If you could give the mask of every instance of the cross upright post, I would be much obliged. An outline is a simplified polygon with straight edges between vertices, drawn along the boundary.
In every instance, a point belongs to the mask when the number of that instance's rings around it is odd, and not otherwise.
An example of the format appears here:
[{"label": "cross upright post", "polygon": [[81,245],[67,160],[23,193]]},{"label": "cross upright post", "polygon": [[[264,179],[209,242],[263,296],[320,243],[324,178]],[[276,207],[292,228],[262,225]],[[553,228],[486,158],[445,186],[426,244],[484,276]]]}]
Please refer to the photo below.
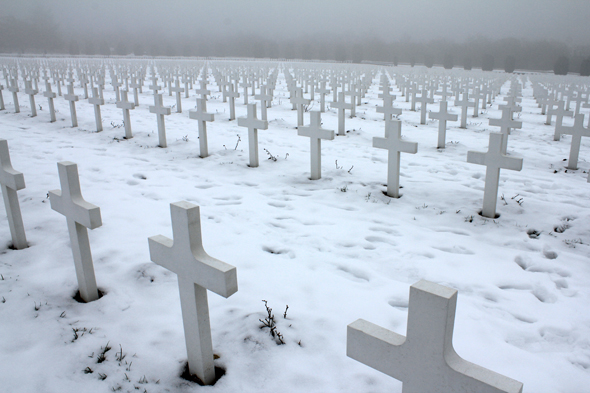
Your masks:
[{"label": "cross upright post", "polygon": [[214,113],[207,113],[206,104],[207,100],[204,98],[197,98],[197,111],[189,111],[189,118],[191,119],[198,120],[199,146],[200,144],[200,157],[204,158],[208,156],[208,148],[207,137],[206,122],[214,121]]},{"label": "cross upright post", "polygon": [[455,102],[455,106],[460,106],[462,110],[461,113],[461,121],[460,128],[466,129],[464,128],[468,128],[466,127],[467,111],[469,107],[474,107],[475,103],[469,100],[468,95],[465,91],[462,96],[462,100],[461,101],[457,100]]},{"label": "cross upright post", "polygon": [[342,136],[345,135],[345,109],[351,109],[353,105],[351,103],[347,103],[343,92],[338,92],[338,101],[332,103],[330,107],[337,108],[338,112],[338,135]]},{"label": "cross upright post", "polygon": [[93,96],[87,101],[94,106],[95,120],[97,132],[101,132],[103,129],[102,123],[101,110],[100,106],[104,104],[104,99],[100,98],[98,91],[98,88],[94,87],[92,89]]},{"label": "cross upright post", "polygon": [[4,89],[4,87],[1,83],[0,86],[0,110],[5,110],[5,106],[3,98],[2,92]]},{"label": "cross upright post", "polygon": [[500,133],[490,133],[488,152],[484,152],[468,151],[467,162],[486,166],[485,189],[484,187],[483,207],[481,215],[490,218],[496,218],[496,210],[498,189],[499,185],[500,169],[507,169],[519,171],[522,169],[523,161],[521,158],[508,157],[502,152],[502,148],[504,135]]},{"label": "cross upright post", "polygon": [[421,103],[421,109],[420,124],[426,124],[427,105],[434,102],[434,99],[429,97],[428,96],[427,90],[423,87],[420,98],[416,98],[416,101]]},{"label": "cross upright post", "polygon": [[163,148],[167,147],[166,135],[165,124],[165,120],[164,116],[170,115],[171,111],[170,107],[164,107],[162,101],[162,94],[154,93],[154,105],[149,107],[150,113],[154,113],[157,117],[157,121],[159,138],[159,146]]},{"label": "cross upright post", "polygon": [[249,167],[259,167],[258,142],[258,129],[264,130],[268,129],[268,121],[257,119],[256,110],[256,103],[247,104],[247,117],[242,117],[238,118],[238,126],[244,127],[248,127],[249,155]]},{"label": "cross upright post", "polygon": [[176,112],[178,113],[182,113],[181,93],[184,92],[184,88],[180,86],[180,82],[178,78],[176,78],[175,81],[175,86],[170,88],[174,93],[175,91],[176,101]]},{"label": "cross upright post", "polygon": [[323,113],[325,112],[325,98],[328,93],[330,93],[330,89],[326,87],[326,80],[321,80],[320,82],[320,86],[316,91],[320,96],[320,112]]},{"label": "cross upright post", "polygon": [[128,111],[135,109],[135,104],[128,101],[128,94],[127,90],[121,90],[121,100],[116,103],[117,108],[123,109],[123,113],[125,132],[125,139],[129,139],[133,138],[130,119],[130,112]]},{"label": "cross upright post", "polygon": [[8,88],[9,91],[12,92],[13,100],[15,108],[15,113],[20,113],[20,108],[17,94],[19,91],[18,82],[17,78],[12,78],[10,81],[10,85]]},{"label": "cross upright post", "polygon": [[187,351],[189,372],[198,377],[206,386],[215,383],[215,372],[207,293],[207,289],[226,298],[238,291],[236,267],[209,256],[203,248],[199,206],[194,205],[188,202],[182,201],[170,204],[173,240],[161,235],[150,237],[148,241],[151,261],[177,274],[185,340]]},{"label": "cross upright post", "polygon": [[311,169],[311,180],[316,180],[321,178],[321,140],[334,140],[334,131],[325,129],[321,127],[321,112],[315,111],[310,111],[310,125],[298,127],[298,136],[305,136],[310,138]]},{"label": "cross upright post", "polygon": [[233,83],[229,83],[228,86],[228,90],[226,94],[229,99],[230,118],[229,119],[230,121],[235,120],[235,98],[239,98],[240,94],[234,90],[234,86]]},{"label": "cross upright post", "polygon": [[51,208],[66,217],[73,255],[80,296],[86,303],[100,298],[97,287],[87,229],[94,229],[102,225],[101,215],[99,207],[85,201],[81,193],[77,165],[72,162],[58,162],[58,168],[61,190],[49,190],[49,196]]},{"label": "cross upright post", "polygon": [[207,89],[207,80],[204,78],[199,81],[200,88],[195,90],[195,93],[200,95],[200,97],[206,99],[209,94],[210,96],[211,92],[211,91]]},{"label": "cross upright post", "polygon": [[568,164],[567,168],[574,170],[578,169],[577,165],[579,153],[581,142],[581,137],[590,137],[590,129],[583,127],[584,118],[585,114],[577,114],[574,118],[574,123],[572,127],[560,126],[560,134],[572,135]]},{"label": "cross upright post", "polygon": [[429,116],[430,118],[439,120],[438,139],[437,148],[441,149],[446,147],[446,125],[447,121],[458,121],[458,114],[452,114],[447,111],[448,102],[445,100],[441,100],[439,112],[429,112]]},{"label": "cross upright post", "polygon": [[55,122],[56,118],[54,106],[54,98],[56,97],[56,93],[52,92],[50,81],[46,80],[46,91],[42,94],[48,99],[48,103],[50,115],[50,122]]},{"label": "cross upright post", "polygon": [[12,239],[12,243],[15,249],[23,249],[28,247],[18,198],[17,191],[25,188],[25,183],[23,174],[13,169],[11,163],[7,141],[4,139],[0,139],[0,184]]},{"label": "cross upright post", "polygon": [[263,120],[267,120],[267,108],[269,107],[268,103],[272,101],[272,95],[268,94],[267,91],[267,86],[265,85],[261,85],[260,88],[260,94],[255,95],[254,99],[262,101],[261,102],[261,119]]},{"label": "cross upright post", "polygon": [[132,76],[129,85],[133,90],[134,98],[134,104],[136,107],[139,106],[139,91],[141,87],[141,85],[138,80],[138,76]]},{"label": "cross upright post", "polygon": [[78,96],[74,94],[74,88],[73,83],[69,83],[67,87],[68,93],[64,95],[64,99],[68,101],[69,101],[70,110],[71,116],[72,127],[76,127],[78,126],[75,102],[78,101]]},{"label": "cross upright post", "polygon": [[462,359],[455,351],[452,343],[458,291],[426,280],[421,280],[410,287],[407,328],[407,333],[405,337],[362,319],[349,324],[347,328],[347,356],[398,380],[403,383],[402,393],[421,393],[432,392],[445,393],[474,392],[497,393],[522,393],[523,384],[517,381]]},{"label": "cross upright post", "polygon": [[401,141],[401,121],[396,119],[385,122],[385,138],[377,137],[373,137],[373,147],[388,150],[387,190],[387,195],[394,198],[398,198],[401,196],[399,190],[400,162],[400,153],[403,152],[413,154],[417,153],[418,144],[414,142]]},{"label": "cross upright post", "polygon": [[309,105],[310,101],[309,99],[305,99],[303,95],[302,87],[297,87],[295,90],[295,96],[291,98],[291,102],[296,106],[297,110],[297,127],[303,126],[303,121],[304,105]]},{"label": "cross upright post", "polygon": [[565,101],[559,101],[556,105],[555,110],[550,110],[549,113],[556,116],[556,120],[554,134],[554,141],[559,141],[561,134],[561,129],[563,125],[563,116],[573,117],[573,112],[565,109]]},{"label": "cross upright post", "polygon": [[28,96],[29,95],[31,110],[31,117],[36,117],[37,115],[36,109],[35,100],[34,96],[38,93],[38,90],[32,87],[32,82],[29,78],[29,80],[25,80],[25,92]]},{"label": "cross upright post", "polygon": [[489,119],[489,125],[493,126],[497,126],[501,128],[501,132],[504,136],[502,143],[502,154],[506,154],[507,150],[508,137],[510,133],[510,128],[521,129],[522,127],[522,122],[513,120],[512,119],[511,111],[509,107],[503,107],[502,112],[502,117],[499,119]]}]

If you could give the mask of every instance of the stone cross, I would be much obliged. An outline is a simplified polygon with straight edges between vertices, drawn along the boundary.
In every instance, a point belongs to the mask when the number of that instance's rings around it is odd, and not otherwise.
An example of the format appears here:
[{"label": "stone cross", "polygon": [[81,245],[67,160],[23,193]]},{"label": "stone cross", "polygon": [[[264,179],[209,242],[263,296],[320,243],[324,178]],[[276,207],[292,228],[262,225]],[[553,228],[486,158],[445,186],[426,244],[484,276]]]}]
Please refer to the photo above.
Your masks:
[{"label": "stone cross", "polygon": [[97,288],[89,240],[87,228],[94,229],[102,225],[101,215],[99,207],[85,201],[81,193],[77,164],[66,161],[57,163],[61,189],[49,191],[49,195],[51,208],[66,217],[79,289],[81,298],[86,302],[90,302],[99,298],[99,293]]},{"label": "stone cross", "polygon": [[177,274],[189,370],[191,374],[196,375],[206,386],[215,383],[215,369],[208,306],[207,289],[226,298],[237,292],[237,275],[235,267],[209,256],[203,248],[199,206],[194,205],[188,202],[182,201],[170,204],[173,240],[160,235],[148,238],[151,261]]},{"label": "stone cross", "polygon": [[48,99],[48,103],[50,115],[50,122],[55,122],[56,118],[54,106],[54,101],[53,101],[56,96],[56,93],[52,92],[51,85],[48,80],[47,82],[46,80],[46,91],[42,94]]},{"label": "stone cross", "polygon": [[485,189],[484,187],[483,207],[481,215],[490,218],[497,218],[496,211],[497,198],[499,183],[500,169],[507,169],[519,171],[522,169],[523,161],[521,158],[514,158],[506,156],[502,151],[504,134],[498,133],[490,133],[488,152],[484,152],[468,151],[467,162],[486,166]]},{"label": "stone cross", "polygon": [[330,107],[337,108],[338,112],[338,135],[342,136],[345,135],[345,109],[352,109],[353,105],[352,103],[346,103],[345,96],[343,92],[338,92],[338,101],[332,103]]},{"label": "stone cross", "polygon": [[574,125],[571,127],[560,126],[560,134],[572,135],[568,164],[567,168],[574,170],[578,169],[577,166],[579,153],[581,142],[581,137],[590,137],[590,129],[583,127],[584,114],[577,114],[574,118]]},{"label": "stone cross", "polygon": [[416,98],[416,101],[421,103],[421,109],[420,124],[426,124],[427,104],[435,102],[433,98],[428,97],[427,90],[423,88],[421,94],[420,98]]},{"label": "stone cross", "polygon": [[467,111],[469,107],[474,107],[475,103],[469,100],[467,93],[463,93],[462,99],[461,101],[457,100],[455,102],[455,106],[459,106],[462,108],[461,117],[461,121],[460,128],[466,128]]},{"label": "stone cross", "polygon": [[159,139],[159,146],[163,148],[167,147],[166,134],[165,125],[165,121],[164,116],[172,114],[170,107],[164,107],[162,101],[162,94],[154,93],[154,105],[149,107],[150,113],[156,114],[157,118],[158,131]]},{"label": "stone cross", "polygon": [[240,94],[234,90],[234,86],[233,83],[229,83],[228,88],[227,94],[226,94],[229,99],[230,118],[228,119],[231,121],[235,119],[235,98],[239,98]]},{"label": "stone cross", "polygon": [[291,98],[291,103],[295,105],[297,109],[297,127],[303,126],[303,120],[304,106],[309,105],[311,99],[306,99],[304,98],[302,89],[303,88],[299,87],[295,89],[295,96]]},{"label": "stone cross", "polygon": [[204,158],[208,156],[208,148],[207,139],[206,122],[214,121],[214,114],[210,113],[207,113],[206,104],[207,100],[204,98],[197,98],[197,111],[189,111],[189,118],[191,119],[198,120],[199,146],[200,144],[200,157]]},{"label": "stone cross", "polygon": [[268,94],[267,93],[267,86],[265,85],[261,85],[260,88],[260,94],[255,95],[254,99],[262,101],[261,102],[261,119],[263,120],[267,120],[267,109],[269,106],[269,104],[272,100],[272,95]]},{"label": "stone cross", "polygon": [[511,109],[505,106],[502,110],[502,117],[499,119],[489,119],[489,125],[493,126],[497,126],[501,128],[501,132],[504,136],[502,143],[502,154],[506,154],[507,150],[508,135],[510,134],[510,129],[513,128],[522,129],[522,122],[518,121],[512,120]]},{"label": "stone cross", "polygon": [[28,96],[29,95],[31,110],[31,117],[36,117],[37,115],[35,101],[34,97],[38,92],[38,90],[33,88],[32,85],[32,81],[30,80],[25,80],[25,92]]},{"label": "stone cross", "polygon": [[399,187],[400,165],[400,153],[403,152],[413,154],[417,153],[418,144],[414,142],[401,141],[401,120],[394,119],[385,122],[385,138],[377,137],[373,137],[373,147],[388,150],[387,195],[394,198],[400,198]]},{"label": "stone cross", "polygon": [[153,91],[154,95],[158,94],[158,91],[162,89],[163,88],[159,85],[158,84],[158,76],[157,78],[156,74],[153,74],[151,78],[152,79],[152,83],[148,88]]},{"label": "stone cross", "polygon": [[316,180],[321,178],[321,140],[334,140],[334,131],[321,128],[321,112],[313,111],[310,114],[310,125],[298,127],[298,136],[305,136],[310,138],[311,169],[311,180]]},{"label": "stone cross", "polygon": [[68,93],[64,95],[64,99],[68,101],[69,101],[71,116],[72,127],[76,127],[78,126],[75,102],[78,101],[78,96],[74,94],[73,84],[71,83],[69,84],[68,85]]},{"label": "stone cross", "polygon": [[250,83],[248,83],[248,80],[246,76],[244,76],[243,82],[238,85],[241,87],[243,87],[243,95],[244,105],[247,105],[248,103],[248,87],[250,87],[253,85]]},{"label": "stone cross", "polygon": [[100,105],[104,105],[104,99],[99,97],[98,88],[94,87],[92,89],[93,97],[89,98],[88,102],[94,106],[95,120],[97,132],[103,131],[101,111]]},{"label": "stone cross", "polygon": [[320,82],[320,86],[316,91],[319,95],[320,93],[320,112],[324,113],[325,111],[325,97],[329,92],[330,94],[330,89],[326,87],[326,82],[327,81],[323,80]]},{"label": "stone cross", "polygon": [[522,383],[462,359],[455,351],[452,342],[457,300],[457,291],[422,279],[410,287],[407,329],[406,337],[364,320],[360,319],[347,326],[347,356],[398,380],[403,381],[402,393],[423,393],[432,392],[445,393],[474,392],[497,393],[522,393]]},{"label": "stone cross", "polygon": [[4,89],[4,87],[1,83],[0,85],[0,110],[5,110],[5,107],[2,92]]},{"label": "stone cross", "polygon": [[559,101],[556,105],[555,109],[551,109],[547,112],[556,116],[556,121],[554,135],[554,141],[560,141],[560,131],[562,127],[563,117],[566,116],[570,117],[573,115],[573,111],[565,110],[565,101]]},{"label": "stone cross", "polygon": [[111,83],[116,94],[116,102],[120,101],[120,90],[119,88],[122,84],[123,83],[119,81],[118,76],[114,75],[112,75],[112,79]]},{"label": "stone cross", "polygon": [[211,92],[211,91],[207,89],[207,80],[205,79],[203,79],[199,81],[200,88],[199,89],[195,89],[195,93],[200,95],[201,97],[206,99],[209,94],[210,96]]},{"label": "stone cross", "polygon": [[0,138],[0,184],[12,239],[14,249],[23,249],[28,247],[18,198],[17,191],[25,188],[25,184],[24,177],[22,173],[14,170],[11,164],[7,140]]},{"label": "stone cross", "polygon": [[18,93],[19,91],[18,84],[18,80],[17,82],[16,78],[12,78],[10,82],[10,86],[8,88],[9,91],[12,92],[14,105],[15,107],[15,113],[20,113],[20,109],[17,92]]},{"label": "stone cross", "polygon": [[442,100],[440,103],[440,107],[439,112],[434,113],[429,111],[429,116],[430,118],[439,120],[438,137],[438,141],[437,148],[441,149],[446,147],[446,125],[447,121],[458,121],[458,114],[450,114],[447,110],[448,101]]},{"label": "stone cross", "polygon": [[171,87],[171,92],[175,92],[176,98],[176,112],[178,113],[182,113],[182,109],[181,94],[185,90],[184,88],[180,86],[180,82],[178,78],[176,78],[174,87]]},{"label": "stone cross", "polygon": [[139,106],[139,90],[141,89],[141,85],[138,80],[138,77],[132,75],[130,84],[128,85],[133,89],[134,97],[134,104],[136,107]]},{"label": "stone cross", "polygon": [[259,167],[258,142],[258,129],[264,130],[268,129],[268,121],[257,119],[256,110],[256,103],[247,104],[247,117],[242,117],[238,118],[238,126],[244,127],[248,127],[249,155],[249,167]]},{"label": "stone cross", "polygon": [[135,104],[128,101],[128,94],[127,90],[121,90],[121,100],[116,103],[117,108],[123,109],[123,113],[125,132],[125,139],[129,139],[133,138],[130,119],[130,115],[129,110],[135,109]]}]

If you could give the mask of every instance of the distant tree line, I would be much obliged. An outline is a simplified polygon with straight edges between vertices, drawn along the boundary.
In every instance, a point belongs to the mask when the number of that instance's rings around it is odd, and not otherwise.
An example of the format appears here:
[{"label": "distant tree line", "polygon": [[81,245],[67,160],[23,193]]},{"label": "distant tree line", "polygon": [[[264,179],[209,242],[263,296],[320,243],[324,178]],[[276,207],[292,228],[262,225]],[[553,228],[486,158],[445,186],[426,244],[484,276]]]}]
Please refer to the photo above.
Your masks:
[{"label": "distant tree line", "polygon": [[483,37],[473,37],[463,43],[440,39],[436,39],[426,42],[417,42],[407,39],[388,42],[376,38],[356,39],[350,37],[312,36],[282,41],[251,35],[225,37],[205,33],[195,36],[168,37],[160,31],[125,34],[118,32],[77,31],[74,36],[63,34],[58,24],[54,22],[49,11],[39,8],[26,21],[10,16],[0,17],[0,53],[34,53],[84,55],[188,56],[245,57],[348,61],[352,62],[371,61],[398,64],[423,65],[427,67],[438,65],[448,69],[455,67],[468,69],[479,68],[485,70],[502,69],[509,73],[519,69],[527,70],[554,71],[557,75],[575,71],[586,76],[590,75],[590,45],[574,48],[560,42],[543,40],[526,41],[513,38],[490,40]]}]

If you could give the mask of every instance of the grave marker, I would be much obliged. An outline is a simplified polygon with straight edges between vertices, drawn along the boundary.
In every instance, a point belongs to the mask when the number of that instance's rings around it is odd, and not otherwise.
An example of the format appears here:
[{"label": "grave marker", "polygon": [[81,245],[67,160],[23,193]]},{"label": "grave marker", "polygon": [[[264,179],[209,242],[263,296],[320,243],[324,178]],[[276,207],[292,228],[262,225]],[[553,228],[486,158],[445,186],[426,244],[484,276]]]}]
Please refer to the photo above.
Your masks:
[{"label": "grave marker", "polygon": [[342,136],[345,135],[345,110],[353,108],[353,104],[346,102],[345,96],[343,92],[338,92],[338,101],[332,103],[330,107],[337,108],[338,112],[338,135]]},{"label": "grave marker", "polygon": [[208,148],[207,139],[206,122],[214,121],[214,114],[210,113],[207,113],[206,104],[207,100],[204,98],[197,98],[197,111],[189,111],[189,118],[191,119],[198,120],[199,146],[200,144],[200,157],[204,158],[208,156]]},{"label": "grave marker", "polygon": [[186,346],[187,350],[189,371],[196,376],[206,385],[212,385],[215,381],[215,372],[207,296],[208,289],[226,298],[237,292],[237,276],[235,267],[209,256],[203,248],[199,206],[183,201],[170,204],[173,240],[160,235],[148,238],[151,261],[177,274]]},{"label": "grave marker", "polygon": [[77,117],[75,105],[75,102],[78,101],[78,96],[74,94],[73,84],[71,83],[69,84],[68,85],[68,93],[64,95],[64,99],[68,101],[69,101],[71,116],[72,127],[77,127],[78,125],[77,121]]},{"label": "grave marker", "polygon": [[465,129],[466,127],[467,111],[469,107],[474,107],[475,103],[470,101],[466,92],[464,92],[461,101],[457,100],[455,102],[455,106],[460,106],[462,110],[461,115],[461,123],[460,128],[461,128]]},{"label": "grave marker", "polygon": [[510,107],[503,106],[502,111],[502,117],[499,119],[489,119],[489,125],[493,126],[497,126],[501,128],[501,132],[504,136],[502,143],[502,153],[506,155],[507,151],[508,136],[510,133],[510,129],[513,128],[522,129],[522,122],[518,121],[512,120],[512,113]]},{"label": "grave marker", "polygon": [[411,285],[408,312],[407,333],[406,337],[361,319],[347,326],[347,356],[396,379],[403,382],[402,393],[470,393],[474,392],[497,393],[521,393],[523,384],[463,359],[455,352],[452,342],[458,291],[424,280]]},{"label": "grave marker", "polygon": [[522,169],[523,161],[521,158],[514,158],[506,156],[502,151],[502,148],[504,135],[500,133],[490,133],[489,142],[489,147],[487,153],[472,151],[468,151],[467,162],[486,166],[485,189],[484,187],[483,207],[481,215],[490,218],[496,218],[496,209],[498,189],[499,185],[500,169],[507,169],[519,171]]},{"label": "grave marker", "polygon": [[93,97],[89,98],[88,102],[94,106],[95,120],[97,132],[103,131],[101,111],[100,105],[104,105],[104,99],[100,98],[98,91],[98,88],[94,87],[92,89]]},{"label": "grave marker", "polygon": [[102,225],[101,215],[99,207],[85,201],[81,193],[77,166],[74,162],[65,161],[57,163],[60,181],[61,190],[49,190],[49,196],[51,208],[66,217],[79,289],[81,298],[86,302],[90,302],[99,298],[99,293],[97,288],[87,228],[94,229]]},{"label": "grave marker", "polygon": [[249,155],[249,167],[259,167],[258,142],[258,129],[264,130],[268,129],[268,121],[257,119],[256,110],[256,103],[247,104],[247,117],[238,118],[238,126],[244,127],[248,127]]},{"label": "grave marker", "polygon": [[48,103],[50,115],[50,122],[55,122],[56,118],[54,106],[54,101],[53,101],[56,96],[56,93],[52,92],[51,85],[47,79],[46,81],[46,90],[43,94],[44,96],[48,98]]},{"label": "grave marker", "polygon": [[559,141],[561,133],[560,132],[563,125],[563,117],[565,116],[572,117],[573,112],[565,109],[565,101],[560,101],[556,104],[556,108],[549,111],[551,114],[556,116],[556,121],[554,135],[554,141]]},{"label": "grave marker", "polygon": [[413,154],[417,153],[418,144],[414,142],[401,141],[401,121],[396,119],[385,122],[385,138],[377,137],[373,137],[373,147],[377,148],[386,149],[388,152],[387,189],[387,195],[394,198],[400,198],[399,187],[400,165],[400,153],[403,152]]},{"label": "grave marker", "polygon": [[295,90],[295,95],[291,99],[291,103],[296,106],[297,112],[297,127],[303,126],[303,121],[304,105],[306,106],[310,104],[310,99],[305,99],[303,95],[302,87],[297,87]]},{"label": "grave marker", "polygon": [[584,114],[577,114],[574,118],[574,125],[571,127],[566,127],[564,126],[560,127],[560,133],[563,134],[572,135],[568,164],[567,168],[574,170],[578,169],[577,165],[579,153],[581,142],[581,137],[590,137],[590,129],[583,127]]},{"label": "grave marker", "polygon": [[36,117],[37,115],[35,101],[34,97],[38,92],[38,90],[33,88],[32,85],[32,81],[30,80],[25,80],[25,92],[28,96],[29,95],[31,110],[31,117]]},{"label": "grave marker", "polygon": [[171,92],[175,92],[176,100],[176,112],[178,113],[182,113],[182,109],[181,94],[185,90],[184,88],[180,86],[180,82],[178,78],[176,78],[174,87],[171,87]]},{"label": "grave marker", "polygon": [[241,95],[238,92],[234,91],[234,87],[233,83],[229,83],[229,87],[227,92],[226,94],[229,99],[230,116],[229,121],[235,120],[235,98],[237,98]]},{"label": "grave marker", "polygon": [[25,183],[23,174],[13,169],[11,163],[7,141],[4,139],[0,139],[0,183],[5,207],[9,224],[13,247],[20,250],[28,247],[18,198],[17,191],[25,188]]},{"label": "grave marker", "polygon": [[439,112],[434,113],[429,111],[429,116],[430,118],[439,120],[438,139],[437,148],[441,149],[446,147],[446,121],[458,121],[458,114],[450,114],[447,110],[448,101],[444,101],[440,101],[440,107]]},{"label": "grave marker", "polygon": [[0,86],[0,110],[5,110],[5,106],[3,98],[2,92],[4,89],[4,87],[1,83]]},{"label": "grave marker", "polygon": [[334,140],[334,131],[321,128],[321,112],[313,111],[310,114],[310,125],[298,127],[298,136],[305,136],[310,138],[311,169],[311,180],[316,180],[321,178],[321,140]]},{"label": "grave marker", "polygon": [[423,88],[421,94],[420,98],[417,98],[416,101],[421,103],[421,109],[420,124],[426,124],[427,105],[434,102],[433,98],[428,97],[427,90]]},{"label": "grave marker", "polygon": [[265,85],[261,85],[260,88],[260,94],[255,95],[255,99],[261,101],[261,119],[263,120],[267,120],[267,109],[269,106],[269,104],[272,100],[272,95],[268,94],[267,93],[267,86]]},{"label": "grave marker", "polygon": [[18,83],[18,82],[15,77],[10,80],[10,85],[8,88],[9,91],[12,92],[13,100],[15,108],[15,113],[20,113],[20,108],[17,93],[19,92]]},{"label": "grave marker", "polygon": [[170,115],[171,111],[170,107],[164,107],[162,103],[162,95],[155,92],[154,97],[154,105],[149,107],[150,113],[156,114],[157,118],[158,131],[159,139],[159,146],[163,148],[167,147],[166,135],[165,126],[165,120],[164,116]]},{"label": "grave marker", "polygon": [[133,138],[130,119],[130,115],[129,110],[133,110],[135,107],[134,103],[128,101],[128,94],[127,90],[121,90],[121,100],[116,103],[117,108],[123,109],[123,113],[125,132],[125,139],[129,139]]}]

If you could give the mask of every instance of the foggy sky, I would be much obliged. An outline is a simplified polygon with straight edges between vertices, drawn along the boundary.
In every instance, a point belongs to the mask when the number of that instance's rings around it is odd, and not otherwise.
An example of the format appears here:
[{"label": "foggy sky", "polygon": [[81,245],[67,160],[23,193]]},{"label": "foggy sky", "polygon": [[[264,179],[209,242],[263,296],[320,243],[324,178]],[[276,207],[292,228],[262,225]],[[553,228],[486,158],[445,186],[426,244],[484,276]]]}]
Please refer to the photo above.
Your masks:
[{"label": "foggy sky", "polygon": [[157,35],[172,37],[200,36],[217,38],[252,35],[278,40],[303,38],[311,40],[315,36],[357,39],[379,39],[385,42],[401,40],[424,41],[441,38],[461,42],[479,36],[493,40],[510,37],[528,40],[546,40],[561,41],[573,46],[590,44],[590,0],[317,0],[74,0],[0,0],[0,9],[3,16],[13,15],[18,18],[25,18],[41,6],[50,11],[65,37],[85,37],[89,34],[95,36],[114,34],[118,36]]}]

